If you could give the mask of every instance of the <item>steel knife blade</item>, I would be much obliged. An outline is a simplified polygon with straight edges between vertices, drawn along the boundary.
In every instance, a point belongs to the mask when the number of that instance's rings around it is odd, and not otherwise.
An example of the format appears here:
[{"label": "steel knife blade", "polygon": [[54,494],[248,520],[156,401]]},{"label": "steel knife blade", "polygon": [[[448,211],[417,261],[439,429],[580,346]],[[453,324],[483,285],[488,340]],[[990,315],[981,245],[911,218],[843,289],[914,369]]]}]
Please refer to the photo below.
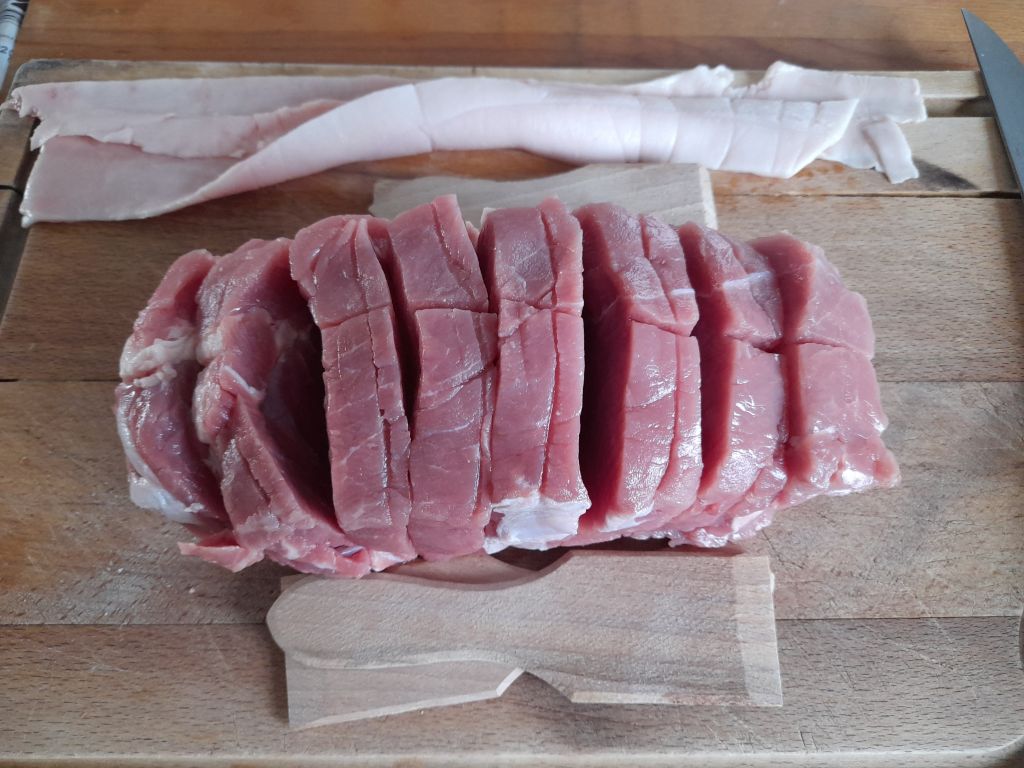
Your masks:
[{"label": "steel knife blade", "polygon": [[1024,175],[1024,65],[1000,37],[984,22],[966,9],[961,9],[985,85],[993,103],[996,119],[1018,186],[1018,190],[1022,190],[1021,180]]}]

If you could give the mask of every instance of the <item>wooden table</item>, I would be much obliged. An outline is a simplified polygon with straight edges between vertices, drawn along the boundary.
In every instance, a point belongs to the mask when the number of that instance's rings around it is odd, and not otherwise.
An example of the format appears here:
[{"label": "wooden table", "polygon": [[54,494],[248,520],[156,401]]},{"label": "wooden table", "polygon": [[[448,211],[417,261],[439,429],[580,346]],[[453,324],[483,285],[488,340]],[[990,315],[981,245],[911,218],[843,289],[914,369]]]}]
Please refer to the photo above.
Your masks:
[{"label": "wooden table", "polygon": [[[373,765],[521,764],[950,765],[1010,765],[1024,750],[1024,687],[1017,631],[1024,592],[1024,450],[1024,268],[1020,259],[1024,217],[975,75],[926,79],[934,119],[909,131],[924,176],[901,187],[823,162],[788,182],[715,174],[720,226],[742,237],[784,228],[825,245],[850,285],[868,296],[879,338],[877,366],[892,426],[886,438],[904,466],[904,484],[896,491],[811,503],[788,513],[747,548],[773,561],[785,706],[778,710],[571,706],[537,680],[522,679],[501,700],[302,733],[286,727],[282,662],[261,623],[282,571],[263,564],[236,576],[177,556],[178,529],[130,506],[110,410],[117,355],[135,313],[174,256],[197,245],[223,252],[247,237],[284,235],[323,215],[365,209],[375,177],[445,173],[531,177],[565,168],[521,153],[448,154],[347,168],[143,222],[40,226],[12,237],[18,191],[0,191],[8,215],[0,243],[0,290],[18,274],[0,329],[0,699],[0,762],[31,757],[55,762],[204,764],[209,761]],[[937,18],[943,3],[902,4],[906,27],[877,23],[897,16],[880,4],[848,11],[863,24],[827,25],[800,2],[779,11],[790,23],[773,38],[766,2],[731,14],[738,37],[704,11],[622,14],[617,4],[584,13],[580,2],[500,15],[493,6],[451,2],[415,26],[411,4],[390,23],[368,3],[351,11],[336,47],[327,47],[341,23],[323,4],[298,21],[257,2],[239,32],[214,35],[230,14],[173,13],[169,4],[36,3],[19,44],[19,54],[297,60],[677,65],[721,58],[731,64],[765,63],[779,55],[809,63],[863,67],[969,65],[965,38]],[[18,190],[25,128],[7,123],[0,138],[0,184]],[[1024,40],[1024,20],[1008,3],[971,6],[1018,41]],[[705,36],[693,49],[674,28]],[[886,41],[910,40],[900,54]],[[307,48],[302,31],[317,29]],[[481,40],[472,31],[500,30]],[[714,7],[728,19],[728,1]]]}]

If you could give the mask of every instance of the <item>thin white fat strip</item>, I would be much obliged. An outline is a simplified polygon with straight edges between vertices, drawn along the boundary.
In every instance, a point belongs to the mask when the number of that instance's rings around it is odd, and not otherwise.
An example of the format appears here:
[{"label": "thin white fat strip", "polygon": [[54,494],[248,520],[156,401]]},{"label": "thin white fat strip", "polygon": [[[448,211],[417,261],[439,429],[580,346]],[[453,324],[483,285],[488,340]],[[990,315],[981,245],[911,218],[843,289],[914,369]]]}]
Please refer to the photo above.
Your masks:
[{"label": "thin white fat strip", "polygon": [[[35,150],[56,136],[82,136],[102,142],[135,146],[149,153],[184,157],[246,157],[298,125],[350,99],[410,81],[387,76],[281,77],[152,80],[96,81],[28,85],[15,89],[5,106],[18,111],[20,116],[34,116],[41,120],[32,136],[31,145]],[[673,96],[719,96],[734,81],[729,68],[701,66],[656,79],[628,85],[599,87]]]},{"label": "thin white fat strip", "polygon": [[840,162],[853,168],[872,168],[884,172],[894,184],[918,176],[909,145],[897,124],[922,122],[928,116],[918,80],[912,78],[896,77],[806,69],[778,61],[768,69],[760,82],[747,87],[730,89],[727,93],[740,98],[793,100],[857,99],[858,105],[848,130],[837,143],[821,154],[823,158]]},{"label": "thin white fat strip", "polygon": [[241,158],[252,154],[305,122],[338,106],[342,101],[319,99],[296,106],[285,106],[273,111],[248,115],[210,115],[186,116],[102,110],[42,120],[31,136],[31,147],[36,150],[50,140],[59,136],[82,136],[101,142],[134,146],[148,153],[186,158],[201,157],[220,157]]},{"label": "thin white fat strip", "polygon": [[559,502],[542,495],[534,489],[528,495],[503,500],[493,507],[494,520],[496,521],[495,534],[485,540],[485,551],[495,552],[510,546],[532,549],[546,549],[577,533],[579,519],[589,506],[576,501]]},{"label": "thin white fat strip", "polygon": [[[51,140],[43,147],[29,181],[21,209],[26,226],[35,221],[111,220],[145,218],[205,201],[305,176],[348,163],[411,155],[442,149],[483,149],[516,148],[571,162],[690,162],[717,169],[785,176],[794,174],[842,137],[856,108],[856,100],[813,102],[757,102],[719,97],[681,98],[485,78],[449,78],[385,89],[354,100],[309,121],[242,161],[170,158],[72,136]],[[776,139],[785,126],[786,142]]]},{"label": "thin white fat strip", "polygon": [[380,75],[330,76],[298,76],[282,75],[220,78],[155,78],[132,80],[83,81],[31,84],[14,89],[2,107],[17,110],[22,117],[31,115],[45,121],[49,119],[68,120],[100,110],[174,116],[179,117],[213,115],[250,115],[275,111],[283,107],[296,106],[321,99],[347,101],[377,90],[408,82],[405,78]]},{"label": "thin white fat strip", "polygon": [[[195,359],[197,338],[194,326],[190,323],[182,323],[168,330],[168,338],[159,338],[144,347],[137,347],[135,336],[129,337],[123,349],[119,365],[119,373],[122,380],[127,382],[134,381],[141,386],[149,386],[156,381],[174,377],[177,364]],[[143,383],[144,378],[151,383]]]}]

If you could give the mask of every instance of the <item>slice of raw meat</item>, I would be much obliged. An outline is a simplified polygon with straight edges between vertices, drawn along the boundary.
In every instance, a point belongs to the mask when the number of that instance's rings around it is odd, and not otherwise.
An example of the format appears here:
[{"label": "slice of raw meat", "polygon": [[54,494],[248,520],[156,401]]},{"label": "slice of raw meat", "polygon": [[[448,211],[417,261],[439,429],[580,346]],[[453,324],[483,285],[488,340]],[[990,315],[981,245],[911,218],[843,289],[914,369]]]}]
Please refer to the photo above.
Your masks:
[{"label": "slice of raw meat", "polygon": [[697,224],[686,224],[678,231],[700,308],[700,319],[694,331],[700,346],[701,367],[702,439],[703,470],[696,504],[671,522],[671,537],[708,546],[720,546],[733,539],[749,535],[770,522],[768,511],[785,484],[784,449],[785,444],[784,389],[781,360],[772,350],[781,340],[781,304],[774,276],[757,253]]},{"label": "slice of raw meat", "polygon": [[193,530],[207,532],[223,529],[227,521],[217,483],[205,461],[208,453],[192,428],[191,403],[199,366],[196,360],[196,296],[201,284],[216,260],[209,252],[199,250],[183,255],[172,264],[137,320],[123,350],[120,367],[121,383],[116,390],[116,411],[118,432],[128,461],[130,497],[140,507],[159,511],[170,519],[192,526]]},{"label": "slice of raw meat", "polygon": [[784,304],[784,341],[791,344],[809,342],[848,347],[870,358],[874,355],[875,338],[865,299],[861,294],[849,290],[844,284],[835,266],[827,260],[822,249],[785,233],[752,241],[750,246],[769,262],[776,275]]},{"label": "slice of raw meat", "polygon": [[327,427],[330,449],[334,509],[339,525],[352,541],[374,551],[374,562],[403,562],[417,557],[407,533],[410,510],[409,465],[410,436],[404,403],[394,312],[386,279],[369,228],[375,228],[378,246],[387,246],[385,223],[364,217],[335,217],[321,221],[299,232],[290,247],[291,272],[307,299],[322,338]]},{"label": "slice of raw meat", "polygon": [[584,320],[586,331],[586,374],[580,444],[583,477],[592,500],[592,507],[581,519],[578,534],[565,543],[581,544],[607,540],[664,523],[694,499],[684,489],[680,501],[679,472],[696,479],[691,467],[678,466],[688,452],[680,443],[698,438],[691,425],[696,416],[694,390],[695,350],[689,346],[693,316],[685,308],[685,296],[681,293],[670,302],[662,282],[675,269],[678,276],[678,261],[662,251],[666,240],[653,221],[643,220],[612,204],[595,204],[577,210],[584,237]]},{"label": "slice of raw meat", "polygon": [[632,534],[655,529],[694,503],[702,472],[701,402],[700,397],[701,370],[698,341],[691,336],[698,319],[698,307],[695,293],[687,272],[684,255],[677,232],[654,217],[643,215],[639,218],[645,253],[659,278],[675,319],[677,379],[675,397],[675,423],[668,464],[655,496],[654,510],[650,519],[633,530]]},{"label": "slice of raw meat", "polygon": [[234,533],[234,541],[219,537],[180,547],[183,551],[236,570],[265,556],[304,572],[357,576],[370,570],[370,553],[355,544],[340,531],[331,508],[319,336],[305,300],[289,274],[289,240],[253,241],[220,260],[207,276],[199,293],[200,339],[197,357],[205,366],[195,392],[194,416],[200,437],[209,444],[221,476],[221,490]]},{"label": "slice of raw meat", "polygon": [[877,380],[870,361],[874,348],[874,335],[864,298],[844,286],[835,267],[826,259],[821,249],[784,234],[752,241],[751,245],[769,261],[778,276],[785,312],[782,353],[786,369],[789,407],[788,428],[790,433],[786,456],[790,477],[783,500],[790,505],[819,494],[843,494],[875,486],[891,487],[900,480],[897,463],[880,438],[888,422],[881,406]]},{"label": "slice of raw meat", "polygon": [[899,470],[895,459],[885,446],[881,436],[888,423],[882,407],[878,385],[873,367],[866,356],[849,348],[810,343],[784,346],[783,354],[791,380],[789,426],[791,433],[787,450],[787,467],[792,479],[786,490],[785,503],[793,504],[818,494],[841,495],[874,487],[892,487],[899,481]]},{"label": "slice of raw meat", "polygon": [[409,353],[406,358],[406,393],[412,400],[412,438],[410,456],[411,509],[408,532],[415,549],[426,559],[442,559],[481,550],[491,510],[489,492],[491,423],[494,405],[494,365],[497,349],[497,318],[488,311],[488,298],[474,248],[454,196],[446,196],[402,214],[387,225],[391,248],[384,262]]},{"label": "slice of raw meat", "polygon": [[590,504],[581,476],[579,462],[579,438],[584,368],[583,325],[582,234],[578,223],[558,200],[550,199],[535,208],[511,208],[490,212],[484,220],[477,247],[493,313],[498,316],[498,356],[495,404],[491,443],[490,493],[493,513],[485,547],[492,552],[507,546],[540,547],[554,544],[577,532],[577,520]]}]

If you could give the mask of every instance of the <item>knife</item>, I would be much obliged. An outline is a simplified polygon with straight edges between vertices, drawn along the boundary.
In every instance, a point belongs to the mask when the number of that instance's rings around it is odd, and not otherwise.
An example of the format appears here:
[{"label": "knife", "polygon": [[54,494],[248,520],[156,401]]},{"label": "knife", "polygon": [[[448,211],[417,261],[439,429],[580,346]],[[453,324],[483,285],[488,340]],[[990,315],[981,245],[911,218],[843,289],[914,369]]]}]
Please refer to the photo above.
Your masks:
[{"label": "knife", "polygon": [[998,35],[984,22],[965,8],[962,12],[986,88],[993,103],[996,119],[1018,186],[1018,190],[1022,190],[1021,180],[1024,173],[1024,65]]}]

